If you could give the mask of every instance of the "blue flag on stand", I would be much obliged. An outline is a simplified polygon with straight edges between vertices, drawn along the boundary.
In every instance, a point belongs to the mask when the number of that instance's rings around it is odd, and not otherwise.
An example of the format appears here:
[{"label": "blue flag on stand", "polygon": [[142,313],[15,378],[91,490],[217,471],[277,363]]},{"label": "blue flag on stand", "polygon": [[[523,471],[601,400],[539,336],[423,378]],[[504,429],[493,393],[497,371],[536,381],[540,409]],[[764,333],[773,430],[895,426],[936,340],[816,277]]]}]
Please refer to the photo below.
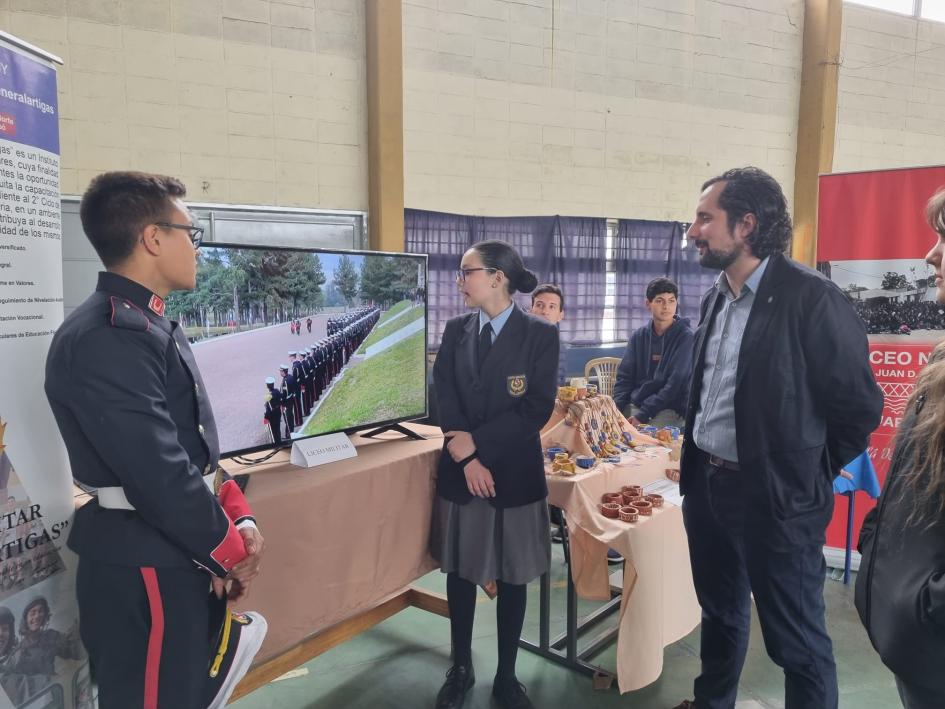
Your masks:
[{"label": "blue flag on stand", "polygon": [[854,476],[852,480],[839,475],[834,480],[833,485],[834,493],[839,494],[862,490],[875,499],[880,496],[881,488],[873,465],[867,452],[863,453],[842,468]]}]

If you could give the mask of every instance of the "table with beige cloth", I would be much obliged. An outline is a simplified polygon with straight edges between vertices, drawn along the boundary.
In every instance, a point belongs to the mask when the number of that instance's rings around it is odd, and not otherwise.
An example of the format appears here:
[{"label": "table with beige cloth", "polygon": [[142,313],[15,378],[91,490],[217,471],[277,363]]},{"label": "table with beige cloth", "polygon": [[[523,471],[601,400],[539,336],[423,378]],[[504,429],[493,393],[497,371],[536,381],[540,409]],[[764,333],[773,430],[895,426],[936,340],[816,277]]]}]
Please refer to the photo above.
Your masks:
[{"label": "table with beige cloth", "polygon": [[[387,433],[381,440],[351,436],[359,456],[309,469],[292,466],[285,450],[268,461],[245,469],[224,460],[224,466],[233,474],[251,472],[246,494],[268,546],[259,575],[242,607],[263,613],[270,629],[254,666],[274,665],[283,653],[297,664],[309,659],[291,650],[326,628],[337,627],[403,593],[416,580],[437,567],[428,550],[436,465],[442,445],[442,433],[439,428],[409,425],[428,439],[418,442]],[[662,648],[691,631],[700,617],[692,589],[685,536],[679,508],[669,508],[634,526],[601,517],[596,506],[602,493],[633,483],[644,484],[660,476],[665,465],[665,453],[634,466],[598,465],[594,470],[568,478],[549,477],[550,502],[566,510],[571,539],[573,575],[581,597],[610,599],[605,549],[612,546],[627,558],[618,644],[618,678],[621,692],[641,687],[657,679],[662,667]],[[249,681],[246,692],[264,680]]]},{"label": "table with beige cloth", "polygon": [[411,583],[438,566],[427,551],[437,463],[443,441],[440,428],[410,424],[410,428],[427,437],[424,441],[408,440],[397,434],[382,434],[385,438],[373,439],[351,436],[359,456],[307,469],[289,464],[287,451],[279,452],[271,461],[245,469],[223,460],[224,467],[233,474],[251,472],[246,494],[267,544],[260,572],[241,607],[262,612],[270,627],[255,664],[267,661],[315,633],[375,607],[404,590]]},{"label": "table with beige cloth", "polygon": [[[571,544],[571,572],[578,595],[585,599],[607,601],[611,598],[606,550],[616,549],[625,559],[617,652],[617,674],[620,691],[625,692],[641,688],[655,681],[662,671],[664,647],[684,637],[699,624],[701,612],[694,591],[681,508],[668,503],[649,518],[641,517],[639,523],[631,524],[604,517],[599,510],[602,495],[632,484],[645,485],[665,478],[666,468],[678,468],[678,462],[670,462],[668,450],[655,446],[645,453],[624,455],[621,464],[598,462],[593,469],[570,476],[548,476],[549,503],[564,510]],[[562,444],[572,451],[582,452],[586,447],[576,429],[565,420],[561,404],[542,434],[543,445]]]}]

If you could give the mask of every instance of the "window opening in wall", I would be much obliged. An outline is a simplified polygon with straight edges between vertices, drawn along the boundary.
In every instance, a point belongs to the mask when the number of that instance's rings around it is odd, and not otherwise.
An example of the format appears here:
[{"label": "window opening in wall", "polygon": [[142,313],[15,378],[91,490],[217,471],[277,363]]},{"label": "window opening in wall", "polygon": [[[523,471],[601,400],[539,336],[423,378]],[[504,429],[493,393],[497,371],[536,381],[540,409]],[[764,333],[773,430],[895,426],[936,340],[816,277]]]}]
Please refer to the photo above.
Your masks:
[{"label": "window opening in wall", "polygon": [[847,3],[874,8],[922,19],[945,22],[945,0],[845,0]]},{"label": "window opening in wall", "polygon": [[603,343],[610,343],[615,342],[616,277],[616,265],[614,257],[614,244],[619,222],[615,219],[607,219],[605,250],[606,265],[604,307],[602,319],[602,334],[601,338]]},{"label": "window opening in wall", "polygon": [[945,0],[921,0],[920,5],[920,12],[919,16],[924,19],[945,22]]},{"label": "window opening in wall", "polygon": [[905,15],[913,15],[915,12],[915,0],[846,0],[851,4],[860,5],[874,8]]}]

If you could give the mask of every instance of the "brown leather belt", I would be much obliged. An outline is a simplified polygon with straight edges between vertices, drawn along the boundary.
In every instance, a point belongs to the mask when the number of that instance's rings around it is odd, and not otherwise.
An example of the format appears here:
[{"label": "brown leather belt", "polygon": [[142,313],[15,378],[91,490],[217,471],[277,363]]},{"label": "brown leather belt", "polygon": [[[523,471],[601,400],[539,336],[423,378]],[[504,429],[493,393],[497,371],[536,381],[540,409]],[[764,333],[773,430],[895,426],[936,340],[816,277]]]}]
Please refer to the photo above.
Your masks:
[{"label": "brown leather belt", "polygon": [[704,456],[709,465],[721,469],[732,471],[740,471],[740,465],[736,462],[726,460],[708,453],[704,453]]}]

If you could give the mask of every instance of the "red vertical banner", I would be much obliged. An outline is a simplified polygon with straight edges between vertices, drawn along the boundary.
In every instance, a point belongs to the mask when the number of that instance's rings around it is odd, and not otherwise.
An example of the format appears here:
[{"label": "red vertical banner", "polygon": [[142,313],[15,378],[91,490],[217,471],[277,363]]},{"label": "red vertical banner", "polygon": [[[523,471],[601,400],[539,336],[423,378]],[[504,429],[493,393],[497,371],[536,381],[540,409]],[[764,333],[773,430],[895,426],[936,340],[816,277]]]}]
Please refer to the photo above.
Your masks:
[{"label": "red vertical banner", "polygon": [[[818,233],[818,267],[847,294],[869,332],[871,365],[885,399],[881,423],[871,437],[868,449],[880,483],[884,484],[892,455],[896,433],[919,374],[935,344],[945,337],[945,308],[936,302],[934,277],[923,258],[936,238],[925,221],[925,205],[930,196],[945,184],[945,166],[822,175],[819,184]],[[827,547],[845,548],[848,506],[839,503],[827,532]],[[865,514],[876,504],[863,493],[857,495],[854,541]]]}]

